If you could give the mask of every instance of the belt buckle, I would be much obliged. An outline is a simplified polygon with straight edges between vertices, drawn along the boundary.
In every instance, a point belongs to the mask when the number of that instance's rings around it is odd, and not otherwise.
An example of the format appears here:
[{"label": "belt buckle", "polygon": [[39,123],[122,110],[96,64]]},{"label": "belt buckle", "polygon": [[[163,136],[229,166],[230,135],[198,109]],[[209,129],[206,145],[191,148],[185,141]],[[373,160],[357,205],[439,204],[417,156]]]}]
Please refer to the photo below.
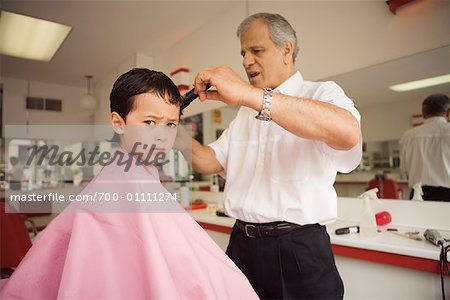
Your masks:
[{"label": "belt buckle", "polygon": [[251,235],[248,231],[249,226],[250,228],[254,228],[256,232],[256,226],[251,224],[245,224],[244,230],[247,236],[247,237],[254,238],[257,236],[255,235]]}]

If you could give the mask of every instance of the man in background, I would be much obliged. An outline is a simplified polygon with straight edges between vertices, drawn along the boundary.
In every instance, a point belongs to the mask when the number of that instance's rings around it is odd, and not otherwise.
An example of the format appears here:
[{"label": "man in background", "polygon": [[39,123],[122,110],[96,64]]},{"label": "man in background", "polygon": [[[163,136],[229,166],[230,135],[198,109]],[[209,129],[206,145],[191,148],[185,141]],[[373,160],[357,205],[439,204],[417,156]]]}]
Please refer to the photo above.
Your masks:
[{"label": "man in background", "polygon": [[[400,139],[400,144],[401,166],[403,171],[407,173],[408,177],[408,182],[410,189],[420,182],[422,184],[423,198],[425,200],[450,201],[450,125],[447,121],[450,109],[450,101],[448,96],[444,94],[434,94],[427,97],[422,104],[422,113],[425,120],[423,125],[407,130]],[[412,198],[413,192],[411,192],[410,200]]]}]

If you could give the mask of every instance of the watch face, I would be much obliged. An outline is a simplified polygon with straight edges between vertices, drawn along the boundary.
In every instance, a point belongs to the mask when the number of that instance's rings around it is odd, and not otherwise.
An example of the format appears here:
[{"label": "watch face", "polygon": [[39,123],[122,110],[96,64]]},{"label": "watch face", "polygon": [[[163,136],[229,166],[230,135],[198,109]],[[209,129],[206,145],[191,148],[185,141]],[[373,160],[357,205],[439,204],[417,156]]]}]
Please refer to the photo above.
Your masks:
[{"label": "watch face", "polygon": [[265,115],[257,114],[259,115],[255,116],[256,119],[264,121],[270,121],[271,119],[271,118]]}]

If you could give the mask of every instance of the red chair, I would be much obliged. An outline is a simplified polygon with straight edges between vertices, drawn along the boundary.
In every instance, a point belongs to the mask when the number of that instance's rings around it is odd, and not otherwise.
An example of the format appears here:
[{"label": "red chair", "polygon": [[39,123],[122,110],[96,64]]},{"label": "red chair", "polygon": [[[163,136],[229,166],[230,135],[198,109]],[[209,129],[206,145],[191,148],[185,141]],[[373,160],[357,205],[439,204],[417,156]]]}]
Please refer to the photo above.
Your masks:
[{"label": "red chair", "polygon": [[375,178],[369,181],[367,190],[373,189],[374,188],[378,188],[379,191],[377,193],[378,198],[396,199],[400,199],[400,194],[402,190],[398,187],[397,182],[391,179],[387,179],[385,175],[376,175]]},{"label": "red chair", "polygon": [[0,266],[2,278],[12,274],[13,268],[17,267],[20,262],[32,245],[28,232],[25,225],[25,219],[23,214],[13,212],[14,210],[4,202],[0,202]]}]

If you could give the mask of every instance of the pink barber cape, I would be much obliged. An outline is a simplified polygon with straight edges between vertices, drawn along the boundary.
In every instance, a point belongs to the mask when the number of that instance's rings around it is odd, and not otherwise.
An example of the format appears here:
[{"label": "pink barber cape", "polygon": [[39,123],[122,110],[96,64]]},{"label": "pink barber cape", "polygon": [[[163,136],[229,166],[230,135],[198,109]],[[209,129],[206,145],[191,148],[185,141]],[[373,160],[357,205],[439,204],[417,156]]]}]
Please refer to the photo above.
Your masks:
[{"label": "pink barber cape", "polygon": [[68,208],[52,221],[40,235],[11,277],[0,288],[0,299],[189,299],[258,299],[256,294],[245,276],[207,234],[184,210],[177,202],[168,200],[156,203],[128,201],[146,194],[148,199],[153,199],[160,193],[168,193],[160,183],[157,171],[154,167],[134,164],[127,172],[121,167],[112,164],[105,167],[82,191],[81,195],[93,195],[107,192],[123,198],[114,203],[97,200],[89,203],[81,202],[71,203]]}]

